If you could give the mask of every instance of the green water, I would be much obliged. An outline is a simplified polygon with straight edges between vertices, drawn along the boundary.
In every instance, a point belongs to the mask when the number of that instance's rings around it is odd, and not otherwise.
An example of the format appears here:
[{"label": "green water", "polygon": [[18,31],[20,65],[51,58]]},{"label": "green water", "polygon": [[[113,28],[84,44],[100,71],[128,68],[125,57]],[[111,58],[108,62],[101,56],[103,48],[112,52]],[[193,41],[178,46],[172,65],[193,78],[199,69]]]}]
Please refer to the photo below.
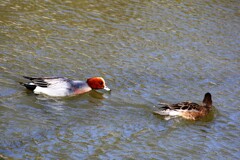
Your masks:
[{"label": "green water", "polygon": [[[240,27],[239,1],[184,1],[180,0],[172,1],[96,1],[77,1],[71,0],[65,1],[47,0],[19,1],[8,0],[0,2],[0,74],[0,154],[13,159],[180,159],[240,159],[240,129],[239,124],[240,118]],[[108,87],[112,89],[112,93],[98,92],[94,91],[80,96],[64,98],[51,98],[35,95],[25,89],[17,83],[24,80],[21,75],[34,76],[65,76],[72,79],[83,80],[93,76],[102,76],[106,81]],[[159,102],[174,103],[187,100],[201,102],[206,92],[211,92],[215,108],[212,114],[197,122],[188,121],[178,118],[167,120],[151,113]]]}]

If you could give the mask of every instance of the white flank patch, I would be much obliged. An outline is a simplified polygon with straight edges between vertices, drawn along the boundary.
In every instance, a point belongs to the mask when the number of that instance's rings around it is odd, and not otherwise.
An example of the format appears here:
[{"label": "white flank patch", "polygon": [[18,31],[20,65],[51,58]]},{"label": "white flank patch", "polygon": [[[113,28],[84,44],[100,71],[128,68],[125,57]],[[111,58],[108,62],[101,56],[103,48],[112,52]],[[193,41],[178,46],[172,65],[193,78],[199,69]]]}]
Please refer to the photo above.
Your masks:
[{"label": "white flank patch", "polygon": [[45,88],[37,86],[35,90],[34,89],[34,93],[39,94],[44,94],[55,97],[61,97],[69,95],[68,90],[67,88],[49,88],[47,87]]},{"label": "white flank patch", "polygon": [[182,111],[180,110],[175,111],[177,110],[170,110],[169,113],[170,116],[179,116],[180,115]]},{"label": "white flank patch", "polygon": [[163,110],[155,111],[154,113],[166,116],[177,116],[181,115],[181,112],[185,111],[183,110],[174,110],[166,109],[168,110]]}]

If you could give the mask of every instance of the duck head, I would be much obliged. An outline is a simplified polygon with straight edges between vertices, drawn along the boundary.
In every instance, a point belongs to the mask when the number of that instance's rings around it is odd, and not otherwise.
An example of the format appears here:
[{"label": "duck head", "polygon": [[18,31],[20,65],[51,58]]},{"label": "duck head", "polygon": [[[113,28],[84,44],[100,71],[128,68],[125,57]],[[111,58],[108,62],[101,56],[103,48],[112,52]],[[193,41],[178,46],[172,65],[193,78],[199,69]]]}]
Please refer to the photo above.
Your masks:
[{"label": "duck head", "polygon": [[203,100],[203,104],[207,105],[206,106],[206,107],[211,108],[212,104],[212,98],[210,97],[212,97],[210,93],[208,93],[210,92],[206,93]]},{"label": "duck head", "polygon": [[105,83],[105,80],[101,77],[93,77],[88,79],[86,80],[88,81],[86,81],[90,88],[91,87],[93,89],[98,90],[99,89],[103,89],[107,91],[111,91],[110,88],[107,87]]}]

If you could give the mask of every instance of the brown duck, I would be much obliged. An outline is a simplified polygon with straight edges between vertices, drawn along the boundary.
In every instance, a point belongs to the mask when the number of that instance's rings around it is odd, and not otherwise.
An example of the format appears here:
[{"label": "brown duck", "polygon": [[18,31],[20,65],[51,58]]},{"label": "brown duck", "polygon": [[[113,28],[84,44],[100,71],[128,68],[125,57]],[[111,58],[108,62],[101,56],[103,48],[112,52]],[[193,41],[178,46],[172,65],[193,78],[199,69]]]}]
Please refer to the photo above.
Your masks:
[{"label": "brown duck", "polygon": [[155,114],[157,114],[165,116],[180,116],[186,119],[195,120],[205,116],[209,113],[212,107],[212,100],[211,95],[210,93],[206,93],[202,102],[202,104],[198,104],[193,102],[184,102],[173,104],[165,104],[161,103],[161,105],[163,105],[159,110],[152,112]]}]

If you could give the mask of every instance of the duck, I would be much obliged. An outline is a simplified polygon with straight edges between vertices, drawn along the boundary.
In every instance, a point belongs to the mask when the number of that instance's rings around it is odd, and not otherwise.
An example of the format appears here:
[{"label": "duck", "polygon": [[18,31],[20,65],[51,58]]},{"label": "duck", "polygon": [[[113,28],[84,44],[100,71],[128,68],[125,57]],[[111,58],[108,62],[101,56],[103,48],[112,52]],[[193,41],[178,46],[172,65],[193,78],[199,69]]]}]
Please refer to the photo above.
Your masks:
[{"label": "duck", "polygon": [[72,96],[76,95],[83,94],[92,90],[97,90],[102,89],[107,91],[111,91],[111,89],[106,86],[105,80],[101,77],[95,77],[89,78],[85,81],[76,80],[72,80],[65,77],[36,77],[22,76],[26,79],[30,80],[30,82],[25,82],[27,83],[20,82],[21,85],[32,91],[36,94],[42,94],[53,97],[57,97]]},{"label": "duck", "polygon": [[153,112],[153,114],[156,114],[164,116],[179,116],[186,119],[191,120],[196,120],[205,116],[211,111],[212,107],[212,97],[210,93],[209,92],[205,93],[204,98],[201,105],[193,102],[187,101],[174,104],[171,104],[161,103],[163,106],[159,108],[159,110]]}]

